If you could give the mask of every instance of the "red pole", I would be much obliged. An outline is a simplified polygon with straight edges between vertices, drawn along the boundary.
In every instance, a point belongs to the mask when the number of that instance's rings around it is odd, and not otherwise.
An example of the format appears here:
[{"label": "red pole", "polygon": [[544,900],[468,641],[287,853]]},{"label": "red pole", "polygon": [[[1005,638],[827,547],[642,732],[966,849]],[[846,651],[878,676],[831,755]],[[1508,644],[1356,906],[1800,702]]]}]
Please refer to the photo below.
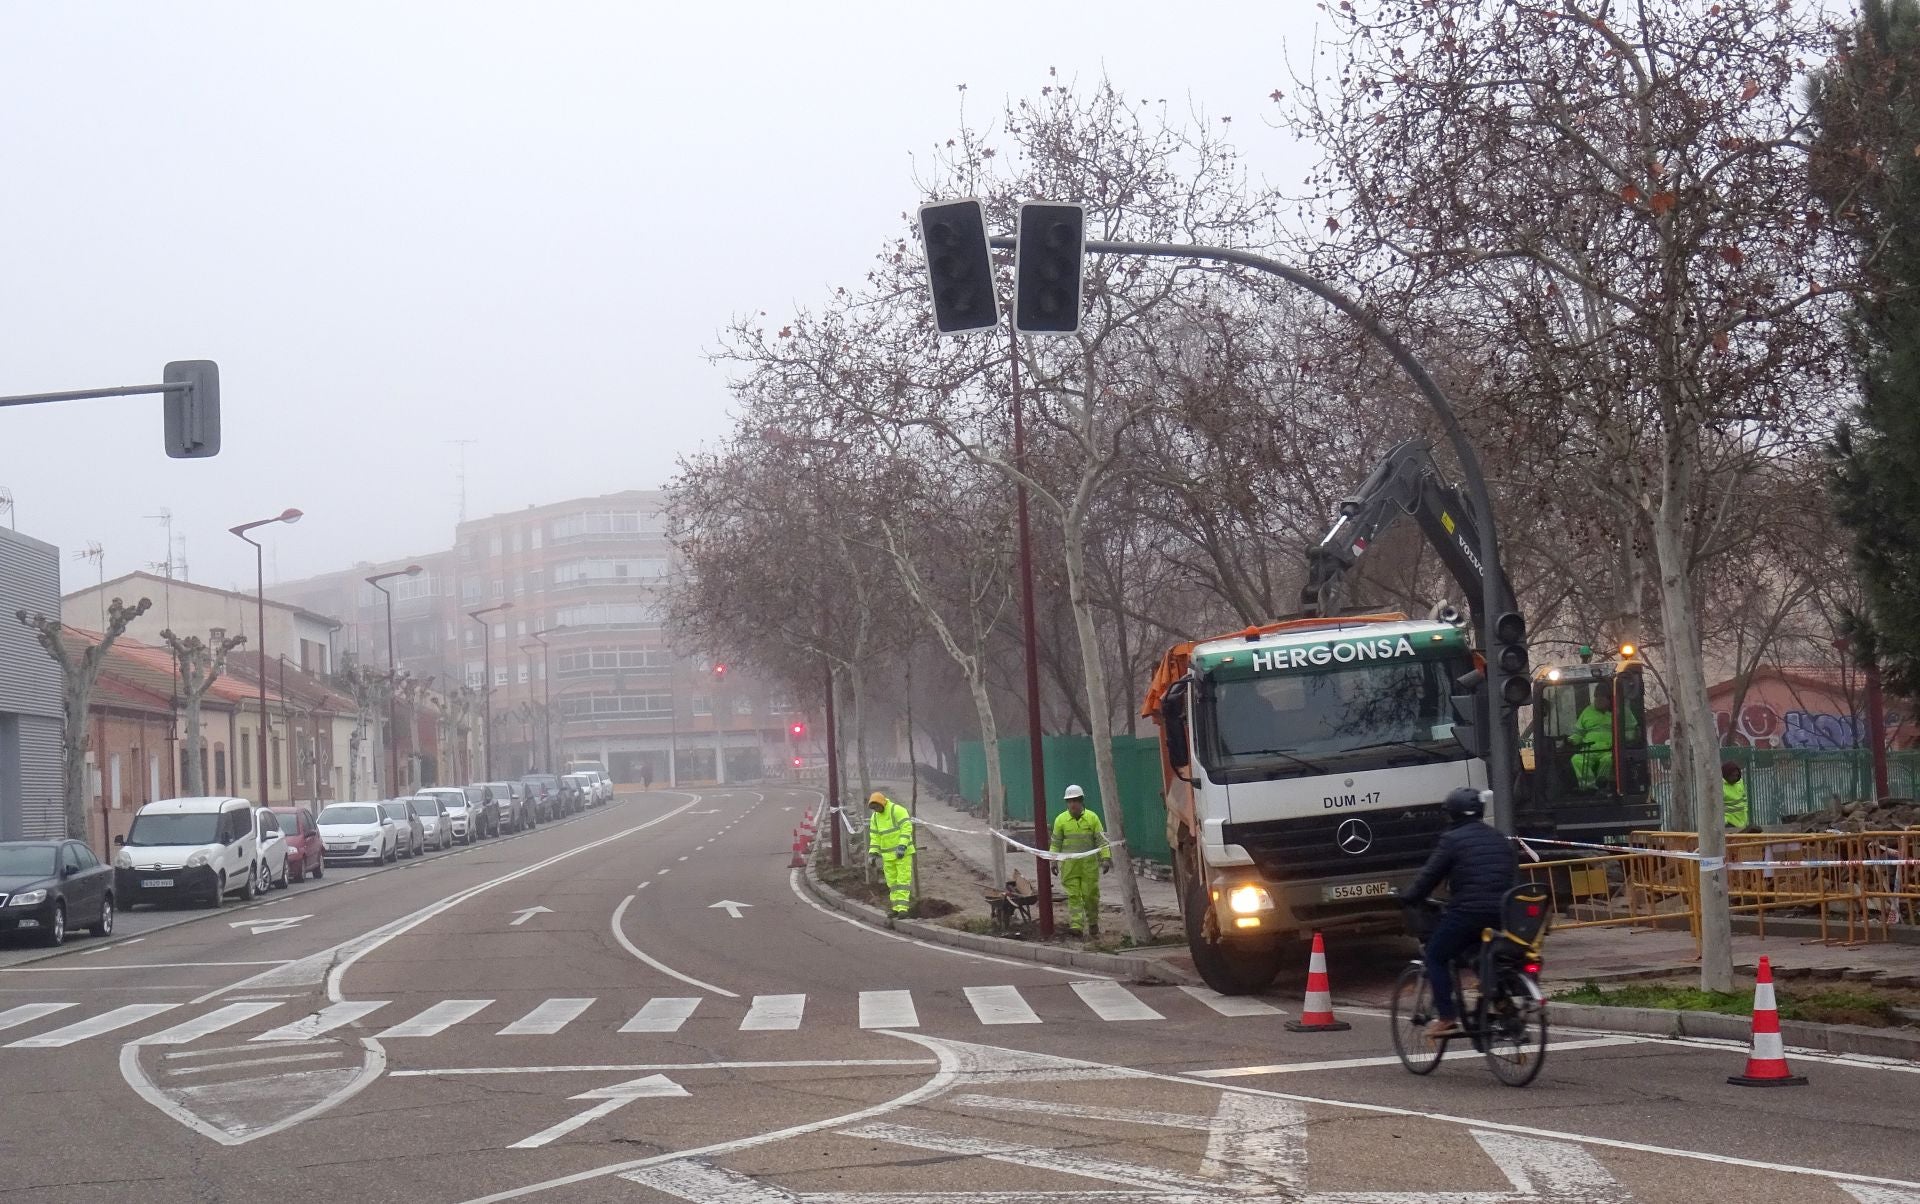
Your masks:
[{"label": "red pole", "polygon": [[1872,766],[1876,800],[1889,796],[1888,771],[1886,751],[1885,711],[1880,672],[1876,663],[1868,663],[1865,667],[1867,692],[1868,736],[1871,744]]},{"label": "red pole", "polygon": [[834,697],[834,681],[831,662],[823,664],[825,672],[825,735],[827,754],[827,820],[832,832],[832,860],[835,867],[845,864],[842,846],[842,816],[836,812],[840,804],[840,789]]},{"label": "red pole", "polygon": [[[1016,481],[1016,491],[1019,571],[1021,579],[1026,701],[1034,833],[1037,847],[1045,849],[1049,840],[1046,817],[1047,802],[1042,741],[1034,589],[1027,490],[1024,483],[1025,460],[1023,411],[1020,389],[1018,336],[1010,329],[1010,372],[1014,466],[1021,475]],[[1053,935],[1054,923],[1049,861],[1036,856],[1036,883],[1038,898],[1040,935],[1045,939]]]}]

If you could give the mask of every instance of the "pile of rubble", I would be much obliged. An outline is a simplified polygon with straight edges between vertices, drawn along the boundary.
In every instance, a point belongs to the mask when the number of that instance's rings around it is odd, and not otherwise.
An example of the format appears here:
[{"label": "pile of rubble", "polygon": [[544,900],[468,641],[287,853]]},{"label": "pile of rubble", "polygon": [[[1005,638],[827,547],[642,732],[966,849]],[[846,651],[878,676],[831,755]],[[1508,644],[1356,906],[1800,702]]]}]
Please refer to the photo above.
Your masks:
[{"label": "pile of rubble", "polygon": [[1834,831],[1854,832],[1869,831],[1897,831],[1920,825],[1920,801],[1901,798],[1885,798],[1878,801],[1859,801],[1808,813],[1783,815],[1781,827],[1788,831],[1807,833]]}]

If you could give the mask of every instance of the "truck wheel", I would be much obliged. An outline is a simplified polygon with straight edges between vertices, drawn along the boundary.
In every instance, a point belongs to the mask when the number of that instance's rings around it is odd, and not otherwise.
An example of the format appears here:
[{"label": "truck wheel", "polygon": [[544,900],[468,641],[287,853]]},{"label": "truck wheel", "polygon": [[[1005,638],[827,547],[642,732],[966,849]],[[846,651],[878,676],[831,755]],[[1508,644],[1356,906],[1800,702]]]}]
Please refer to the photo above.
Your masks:
[{"label": "truck wheel", "polygon": [[1204,918],[1208,904],[1203,886],[1196,880],[1188,883],[1183,909],[1188,944],[1198,972],[1207,986],[1224,995],[1241,995],[1257,993],[1271,984],[1281,968],[1283,944],[1276,938],[1232,944],[1207,940],[1204,934]]}]

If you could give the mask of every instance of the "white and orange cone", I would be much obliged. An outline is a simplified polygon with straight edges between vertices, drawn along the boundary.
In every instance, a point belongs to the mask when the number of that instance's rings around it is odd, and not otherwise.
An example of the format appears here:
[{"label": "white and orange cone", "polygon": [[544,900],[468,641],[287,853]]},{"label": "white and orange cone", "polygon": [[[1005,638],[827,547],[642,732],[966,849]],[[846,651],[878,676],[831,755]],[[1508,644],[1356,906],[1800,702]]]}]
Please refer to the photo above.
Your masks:
[{"label": "white and orange cone", "polygon": [[1751,1027],[1750,1052],[1744,1074],[1728,1077],[1729,1084],[1761,1087],[1807,1085],[1808,1079],[1792,1073],[1785,1059],[1769,959],[1764,955],[1759,959]]},{"label": "white and orange cone", "polygon": [[1285,1026],[1288,1030],[1298,1032],[1343,1031],[1352,1028],[1349,1023],[1335,1019],[1332,1009],[1324,943],[1320,932],[1315,931],[1313,936],[1304,1004],[1299,1019],[1286,1022]]}]

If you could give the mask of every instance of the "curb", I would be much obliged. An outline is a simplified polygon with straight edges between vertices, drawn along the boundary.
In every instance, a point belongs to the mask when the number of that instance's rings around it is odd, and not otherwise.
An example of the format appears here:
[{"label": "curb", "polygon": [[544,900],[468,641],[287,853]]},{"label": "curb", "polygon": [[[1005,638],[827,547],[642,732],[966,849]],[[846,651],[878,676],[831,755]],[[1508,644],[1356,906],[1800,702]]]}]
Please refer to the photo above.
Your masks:
[{"label": "curb", "polygon": [[[1092,952],[971,933],[914,920],[895,921],[893,930],[934,943],[990,954],[1011,960],[1036,962],[1116,976],[1128,982],[1180,985],[1202,985],[1197,977],[1158,959]],[[813,898],[878,930],[886,930],[886,916],[879,909],[849,898],[819,880],[815,866],[810,861],[802,873],[802,879]]]},{"label": "curb", "polygon": [[[78,943],[70,941],[62,946],[0,965],[0,971],[62,957],[102,951],[124,943],[182,926],[279,904],[290,898],[301,898],[331,888],[369,879],[380,874],[412,869],[429,863],[425,859],[383,867],[355,878],[307,880],[310,884],[296,894],[291,892],[244,904],[205,908],[124,936],[116,936],[100,943]],[[560,820],[547,822],[539,828],[493,837],[483,844],[456,846],[443,851],[434,863],[523,837],[535,835],[542,830],[565,826],[589,816],[593,812],[583,812]],[[599,811],[603,813],[624,798],[617,796]]]},{"label": "curb", "polygon": [[[1706,1038],[1746,1043],[1750,1037],[1750,1018],[1710,1012],[1573,1004],[1551,999],[1547,1011],[1554,1024],[1600,1031],[1633,1033],[1670,1038]],[[1835,1054],[1853,1054],[1920,1062],[1920,1033],[1853,1025],[1830,1025],[1799,1021],[1780,1021],[1782,1039],[1789,1047]]]}]

